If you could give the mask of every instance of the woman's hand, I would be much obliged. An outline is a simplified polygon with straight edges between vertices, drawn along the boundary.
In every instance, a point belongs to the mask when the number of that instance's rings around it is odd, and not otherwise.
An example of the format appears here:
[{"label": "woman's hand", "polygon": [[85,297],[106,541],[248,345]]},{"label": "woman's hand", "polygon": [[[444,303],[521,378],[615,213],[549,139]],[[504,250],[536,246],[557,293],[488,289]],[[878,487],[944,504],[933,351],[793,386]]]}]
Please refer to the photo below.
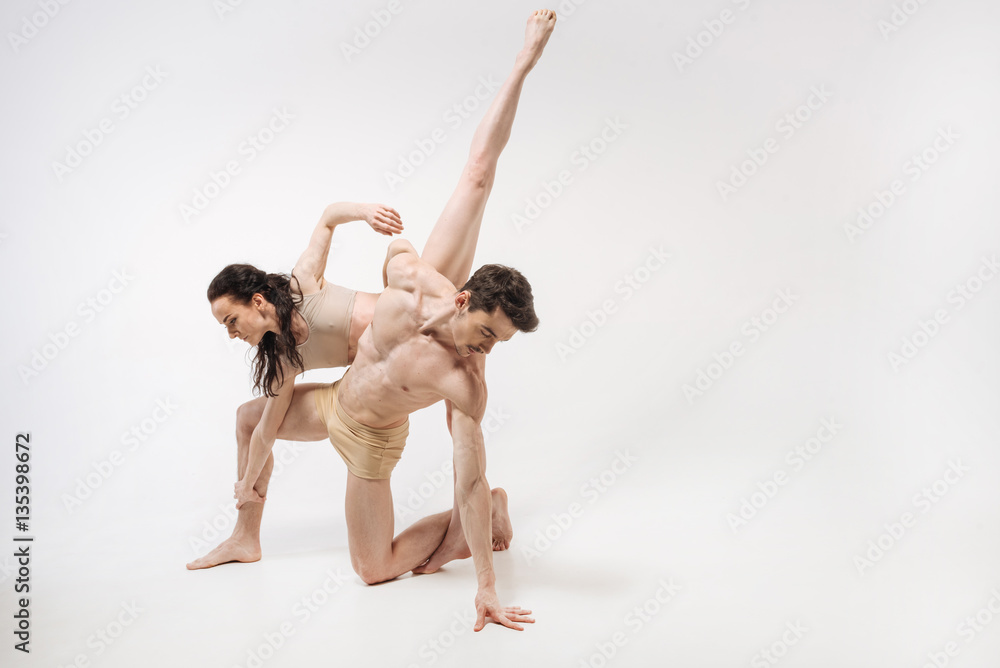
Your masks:
[{"label": "woman's hand", "polygon": [[239,481],[234,486],[234,497],[236,500],[236,509],[241,508],[244,504],[249,502],[264,503],[267,497],[261,497],[255,490],[253,486],[243,481]]},{"label": "woman's hand", "polygon": [[390,207],[379,204],[371,203],[362,205],[362,210],[363,218],[375,231],[388,236],[401,233],[403,228],[400,216],[395,210]]}]

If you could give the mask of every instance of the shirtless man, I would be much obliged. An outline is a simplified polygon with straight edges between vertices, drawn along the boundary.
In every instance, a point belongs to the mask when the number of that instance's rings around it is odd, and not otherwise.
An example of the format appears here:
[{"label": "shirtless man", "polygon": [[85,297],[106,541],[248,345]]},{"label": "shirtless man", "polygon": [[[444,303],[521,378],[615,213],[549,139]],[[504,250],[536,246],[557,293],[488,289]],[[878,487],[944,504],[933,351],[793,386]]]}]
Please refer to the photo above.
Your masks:
[{"label": "shirtless man", "polygon": [[421,534],[411,533],[406,542],[392,540],[392,503],[389,480],[349,476],[346,508],[352,565],[367,583],[390,580],[408,571],[427,572],[430,566],[420,569],[433,550],[438,564],[472,553],[478,582],[476,631],[482,628],[486,617],[518,629],[511,621],[532,621],[521,608],[501,608],[496,596],[491,544],[491,495],[485,472],[485,454],[481,423],[486,408],[485,357],[498,341],[508,341],[517,331],[533,332],[538,324],[529,283],[518,271],[501,265],[484,265],[459,289],[420,257],[407,241],[400,239],[390,244],[384,271],[386,288],[376,304],[372,323],[359,340],[359,353],[331,396],[333,406],[324,410],[329,429],[345,416],[377,433],[389,434],[407,423],[409,413],[445,399],[454,445],[455,501],[464,535],[446,534],[452,518],[445,516],[437,523],[426,523]]},{"label": "shirtless man", "polygon": [[[457,186],[428,240],[421,260],[406,241],[391,245],[384,270],[387,292],[374,304],[375,322],[360,337],[354,363],[363,366],[334,384],[302,383],[280,390],[284,418],[264,437],[240,449],[242,478],[236,485],[237,508],[261,507],[270,474],[271,446],[275,437],[290,440],[318,440],[328,435],[349,469],[346,506],[352,565],[366,583],[384,582],[410,570],[430,572],[451,559],[474,556],[479,583],[477,632],[487,619],[521,630],[517,622],[531,622],[529,612],[516,607],[499,609],[494,587],[490,533],[492,510],[493,549],[506,549],[511,535],[503,490],[490,494],[483,470],[485,463],[481,431],[478,426],[486,400],[482,358],[472,352],[488,353],[497,340],[508,340],[518,329],[529,331],[536,326],[528,283],[516,271],[496,266],[485,267],[466,285],[487,198],[491,189],[499,156],[508,140],[522,84],[540,57],[557,18],[551,10],[540,10],[529,16],[524,45],[511,72],[473,137],[469,159]],[[455,443],[456,508],[420,520],[393,540],[393,518],[389,477],[404,444],[410,412],[445,398]],[[188,568],[201,568],[232,560],[259,559],[259,510],[246,543],[257,550],[251,558],[215,553],[243,537],[237,535]],[[262,331],[239,331],[256,342],[274,322],[273,307],[257,306],[252,323],[241,326]],[[322,283],[322,270],[296,266],[302,280]],[[297,344],[306,339],[303,331],[294,332]],[[340,387],[346,393],[344,403],[336,401]]]},{"label": "shirtless man", "polygon": [[[532,622],[529,611],[516,607],[501,608],[495,590],[491,536],[491,495],[485,472],[485,453],[481,424],[486,408],[485,357],[498,341],[507,341],[518,331],[531,332],[537,327],[530,284],[517,270],[499,265],[485,265],[459,288],[439,270],[440,263],[425,250],[422,259],[409,242],[399,239],[390,244],[383,272],[385,289],[376,303],[372,323],[361,336],[353,365],[318,403],[333,441],[352,441],[348,448],[372,471],[390,469],[402,448],[409,414],[444,399],[454,444],[455,509],[423,519],[393,540],[393,505],[388,477],[349,474],[345,504],[352,566],[367,584],[390,580],[409,571],[430,572],[451,559],[472,556],[478,582],[476,632],[484,627],[487,619],[521,631],[520,622]],[[541,9],[529,19],[524,50],[519,55],[514,71],[526,74],[536,62],[555,24],[555,12]],[[472,159],[465,171],[481,173],[472,182],[492,183],[495,161]],[[475,202],[474,210],[481,217],[489,190],[470,186],[464,196]],[[378,441],[386,444],[381,451],[371,446]]]}]

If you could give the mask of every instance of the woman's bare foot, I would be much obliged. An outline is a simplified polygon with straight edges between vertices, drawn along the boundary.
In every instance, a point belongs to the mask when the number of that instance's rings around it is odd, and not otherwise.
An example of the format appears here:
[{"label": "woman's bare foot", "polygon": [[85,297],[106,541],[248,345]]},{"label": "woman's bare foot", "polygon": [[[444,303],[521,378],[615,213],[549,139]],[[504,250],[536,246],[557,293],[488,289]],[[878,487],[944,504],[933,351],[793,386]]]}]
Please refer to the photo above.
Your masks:
[{"label": "woman's bare foot", "polygon": [[[432,573],[436,571],[443,565],[453,560],[471,558],[471,552],[465,539],[464,532],[460,526],[450,525],[443,541],[427,561],[413,569],[414,574]],[[495,551],[508,549],[512,536],[512,530],[507,507],[507,494],[502,488],[495,488],[491,490],[492,504],[492,544]]]},{"label": "woman's bare foot", "polygon": [[206,555],[186,565],[188,570],[204,569],[231,562],[242,562],[246,563],[258,561],[261,557],[260,541],[247,538],[234,534]]},{"label": "woman's bare foot", "polygon": [[532,13],[527,22],[524,47],[518,55],[518,60],[523,62],[529,70],[536,64],[554,28],[557,16],[553,10],[543,9]]}]

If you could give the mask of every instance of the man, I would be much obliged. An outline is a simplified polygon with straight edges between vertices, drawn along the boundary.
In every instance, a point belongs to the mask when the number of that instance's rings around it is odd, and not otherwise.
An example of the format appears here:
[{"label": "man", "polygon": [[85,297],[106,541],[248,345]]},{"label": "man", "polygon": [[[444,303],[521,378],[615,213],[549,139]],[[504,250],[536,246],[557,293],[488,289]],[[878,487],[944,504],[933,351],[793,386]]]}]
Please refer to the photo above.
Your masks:
[{"label": "man", "polygon": [[[436,522],[424,522],[420,531],[409,530],[393,541],[393,509],[388,477],[349,474],[346,508],[352,566],[367,584],[390,580],[407,571],[429,572],[450,559],[472,555],[478,581],[476,630],[482,629],[486,617],[517,629],[516,621],[532,621],[518,608],[501,609],[496,596],[491,543],[491,492],[485,476],[485,454],[481,424],[487,401],[484,358],[498,341],[507,341],[518,331],[532,332],[537,326],[530,285],[518,271],[499,265],[485,265],[459,290],[432,266],[419,258],[410,243],[400,239],[391,243],[385,267],[386,289],[379,298],[371,327],[361,336],[357,358],[340,382],[333,384],[324,413],[332,435],[344,423],[359,423],[390,442],[384,452],[364,459],[381,465],[403,446],[393,443],[394,430],[405,427],[409,413],[445,399],[454,443],[455,502],[464,534],[447,533],[452,513],[443,513]],[[434,564],[424,564],[434,552]],[[331,438],[349,438],[342,432]]]},{"label": "man", "polygon": [[[532,332],[537,326],[530,285],[518,271],[498,265],[484,265],[459,289],[449,278],[430,241],[421,259],[408,241],[400,239],[390,244],[383,272],[386,288],[376,304],[372,323],[360,338],[357,356],[345,375],[325,393],[320,406],[332,438],[364,441],[366,437],[385,437],[385,449],[366,448],[362,475],[348,473],[346,510],[352,566],[367,584],[390,580],[408,571],[429,572],[451,559],[472,555],[478,582],[476,632],[484,627],[486,618],[521,631],[520,622],[532,622],[528,611],[515,607],[501,608],[496,594],[491,541],[491,492],[485,476],[485,452],[480,424],[486,408],[485,357],[497,342],[509,340],[517,331]],[[403,444],[397,442],[410,413],[445,399],[454,443],[455,510],[425,518],[393,540],[393,508],[388,475]],[[460,185],[434,230],[437,235],[456,201],[481,218],[500,152],[486,143],[478,154],[475,144]],[[537,61],[555,23],[555,12],[540,10],[529,19],[525,47],[519,55],[512,77],[521,81]],[[371,431],[357,435],[357,424]]]}]

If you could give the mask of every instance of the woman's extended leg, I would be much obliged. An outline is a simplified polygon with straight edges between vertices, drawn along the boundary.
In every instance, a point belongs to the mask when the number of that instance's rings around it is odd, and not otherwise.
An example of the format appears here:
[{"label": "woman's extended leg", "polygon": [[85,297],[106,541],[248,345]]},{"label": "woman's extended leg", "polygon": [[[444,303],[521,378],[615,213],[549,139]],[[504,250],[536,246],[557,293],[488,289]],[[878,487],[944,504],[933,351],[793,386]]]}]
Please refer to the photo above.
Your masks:
[{"label": "woman's extended leg", "polygon": [[428,238],[421,257],[460,288],[466,281],[471,271],[485,206],[493,184],[498,159],[509,138],[523,82],[540,57],[556,21],[556,14],[551,10],[538,10],[529,17],[524,46],[517,56],[514,68],[501,87],[475,132],[468,159],[456,188]]},{"label": "woman's extended leg", "polygon": [[[187,568],[191,570],[206,568],[229,562],[252,562],[260,559],[261,553],[259,536],[264,503],[246,503],[239,509],[237,521],[232,536],[206,555],[188,564]],[[313,392],[320,384],[314,383],[295,384],[291,403],[277,433],[279,439],[297,441],[319,441],[328,439],[327,430],[316,410]],[[254,429],[260,421],[267,398],[260,397],[240,406],[237,412],[237,436],[238,456],[237,479],[241,478],[248,460],[250,439]],[[265,496],[273,467],[273,453],[268,459],[254,487],[258,495]]]}]

